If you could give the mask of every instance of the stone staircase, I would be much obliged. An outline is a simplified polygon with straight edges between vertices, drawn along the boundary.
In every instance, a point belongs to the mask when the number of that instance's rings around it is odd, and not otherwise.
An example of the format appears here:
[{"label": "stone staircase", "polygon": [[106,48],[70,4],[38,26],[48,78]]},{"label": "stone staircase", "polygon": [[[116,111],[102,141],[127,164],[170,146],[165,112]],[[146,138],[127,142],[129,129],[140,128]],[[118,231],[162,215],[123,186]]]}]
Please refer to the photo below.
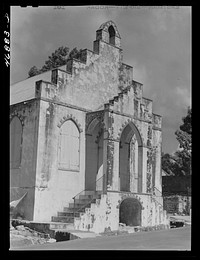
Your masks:
[{"label": "stone staircase", "polygon": [[[80,214],[84,214],[86,209],[91,207],[91,204],[96,202],[97,199],[101,199],[101,197],[102,191],[87,191],[85,190],[84,192],[77,195],[68,205],[68,207],[64,207],[63,210],[64,211],[57,212],[57,216],[52,216],[51,222],[60,222],[64,224],[64,226],[66,226],[65,224],[70,224],[72,225],[67,225],[73,227],[74,219],[74,218],[78,218],[82,215]],[[61,228],[61,225],[59,225],[59,228]]]}]

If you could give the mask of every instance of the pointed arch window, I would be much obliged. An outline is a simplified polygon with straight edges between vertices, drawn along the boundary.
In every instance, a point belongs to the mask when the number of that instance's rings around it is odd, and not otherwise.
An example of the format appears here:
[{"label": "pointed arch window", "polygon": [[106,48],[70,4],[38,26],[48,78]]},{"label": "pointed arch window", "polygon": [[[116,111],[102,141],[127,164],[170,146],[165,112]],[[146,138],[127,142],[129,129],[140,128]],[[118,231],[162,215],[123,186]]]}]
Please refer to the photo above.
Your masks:
[{"label": "pointed arch window", "polygon": [[109,36],[109,43],[115,45],[115,31],[112,25],[108,28]]},{"label": "pointed arch window", "polygon": [[17,116],[16,116],[11,120],[10,127],[10,164],[11,168],[19,168],[21,164],[21,160],[22,144],[22,126],[21,122]]},{"label": "pointed arch window", "polygon": [[61,127],[60,131],[59,144],[59,153],[58,157],[59,163],[59,169],[63,170],[78,171],[79,171],[80,157],[80,134],[78,129],[75,123],[71,120],[67,120]]}]

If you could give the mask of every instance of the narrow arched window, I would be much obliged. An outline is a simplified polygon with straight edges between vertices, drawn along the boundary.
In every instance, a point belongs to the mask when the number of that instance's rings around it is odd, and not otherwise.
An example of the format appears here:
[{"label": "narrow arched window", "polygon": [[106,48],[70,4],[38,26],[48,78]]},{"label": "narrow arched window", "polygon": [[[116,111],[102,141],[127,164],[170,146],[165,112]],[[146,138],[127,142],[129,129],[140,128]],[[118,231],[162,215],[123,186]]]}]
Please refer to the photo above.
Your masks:
[{"label": "narrow arched window", "polygon": [[112,25],[108,28],[109,36],[109,43],[115,45],[115,31]]},{"label": "narrow arched window", "polygon": [[79,170],[80,146],[80,134],[78,129],[75,123],[71,120],[67,120],[61,127],[60,133],[59,144],[59,169],[66,170],[78,171]]},{"label": "narrow arched window", "polygon": [[15,116],[12,120],[10,124],[10,164],[11,168],[19,168],[21,163],[22,137],[22,126],[21,122],[17,116]]}]

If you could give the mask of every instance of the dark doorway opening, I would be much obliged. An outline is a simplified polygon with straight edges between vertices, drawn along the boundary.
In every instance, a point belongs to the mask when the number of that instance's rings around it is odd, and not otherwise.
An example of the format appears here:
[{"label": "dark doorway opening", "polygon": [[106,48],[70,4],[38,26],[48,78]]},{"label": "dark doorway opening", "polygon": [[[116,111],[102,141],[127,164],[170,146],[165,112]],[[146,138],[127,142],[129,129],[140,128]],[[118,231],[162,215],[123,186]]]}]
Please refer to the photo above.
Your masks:
[{"label": "dark doorway opening", "polygon": [[119,212],[119,222],[122,223],[126,224],[128,226],[141,226],[141,210],[142,208],[140,203],[137,199],[133,198],[127,198],[121,202]]},{"label": "dark doorway opening", "polygon": [[109,43],[115,45],[115,31],[112,25],[108,28],[109,36]]}]

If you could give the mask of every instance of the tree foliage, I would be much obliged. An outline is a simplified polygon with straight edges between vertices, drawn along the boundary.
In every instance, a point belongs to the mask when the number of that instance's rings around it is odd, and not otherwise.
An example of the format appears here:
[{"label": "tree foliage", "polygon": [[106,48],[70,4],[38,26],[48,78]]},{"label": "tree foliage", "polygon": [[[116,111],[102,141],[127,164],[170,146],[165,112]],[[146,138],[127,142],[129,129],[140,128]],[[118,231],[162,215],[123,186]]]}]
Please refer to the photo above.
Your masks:
[{"label": "tree foliage", "polygon": [[36,76],[34,75],[40,74],[40,72],[36,66],[35,66],[31,67],[31,68],[28,73],[29,75],[29,77]]},{"label": "tree foliage", "polygon": [[192,109],[188,108],[187,116],[182,118],[183,123],[175,133],[177,139],[179,143],[179,148],[173,155],[167,154],[162,154],[162,168],[167,174],[171,175],[175,175],[179,176],[184,175],[191,175],[192,171],[191,165],[192,147],[192,138],[191,140],[192,130],[191,120],[192,118]]},{"label": "tree foliage", "polygon": [[81,55],[81,48],[79,51],[76,47],[74,48],[69,52],[69,48],[67,47],[62,47],[64,46],[60,47],[51,54],[52,55],[48,57],[48,59],[42,67],[43,68],[39,69],[35,66],[31,67],[31,68],[28,73],[29,77],[31,77],[42,73],[52,69],[66,64],[68,60],[73,58],[80,59]]}]

